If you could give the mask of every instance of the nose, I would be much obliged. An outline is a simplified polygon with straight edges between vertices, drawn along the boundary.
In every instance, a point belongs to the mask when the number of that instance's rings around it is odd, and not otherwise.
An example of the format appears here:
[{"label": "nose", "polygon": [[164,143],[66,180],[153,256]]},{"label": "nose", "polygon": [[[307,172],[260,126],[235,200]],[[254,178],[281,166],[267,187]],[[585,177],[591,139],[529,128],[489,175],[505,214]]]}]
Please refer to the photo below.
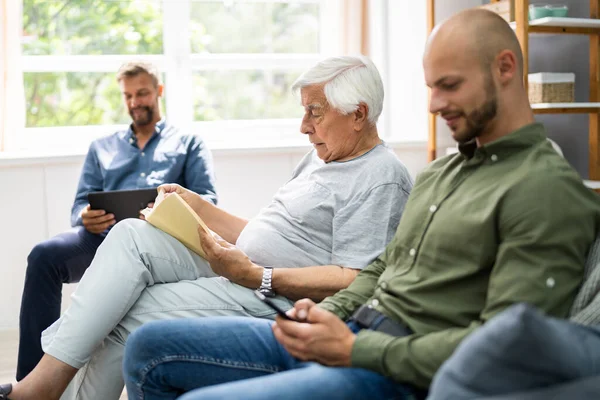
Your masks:
[{"label": "nose", "polygon": [[134,96],[132,96],[129,101],[130,108],[135,108],[138,104],[137,98]]},{"label": "nose", "polygon": [[313,129],[311,124],[309,122],[307,117],[304,117],[302,120],[300,128],[301,133],[305,134],[309,134],[313,133]]},{"label": "nose", "polygon": [[430,96],[429,111],[433,114],[437,114],[443,110],[447,107],[448,103],[444,96],[440,95],[438,91],[434,89],[430,89]]}]

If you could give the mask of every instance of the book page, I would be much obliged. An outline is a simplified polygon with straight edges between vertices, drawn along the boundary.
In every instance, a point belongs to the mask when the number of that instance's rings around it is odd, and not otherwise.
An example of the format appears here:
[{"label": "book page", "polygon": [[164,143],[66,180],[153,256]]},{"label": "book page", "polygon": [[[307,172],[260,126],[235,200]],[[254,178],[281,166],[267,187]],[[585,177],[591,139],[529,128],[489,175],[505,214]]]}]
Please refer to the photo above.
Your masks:
[{"label": "book page", "polygon": [[141,210],[141,214],[145,217],[147,217],[158,204],[162,202],[166,196],[164,190],[160,190],[154,202],[153,208],[147,207],[145,209]]},{"label": "book page", "polygon": [[190,206],[176,193],[171,193],[165,196],[163,192],[160,192],[153,208],[143,210],[146,221],[154,226],[177,239],[187,247],[201,256],[205,258],[205,254],[201,246],[198,231],[200,225],[207,233],[213,234],[202,220]]}]

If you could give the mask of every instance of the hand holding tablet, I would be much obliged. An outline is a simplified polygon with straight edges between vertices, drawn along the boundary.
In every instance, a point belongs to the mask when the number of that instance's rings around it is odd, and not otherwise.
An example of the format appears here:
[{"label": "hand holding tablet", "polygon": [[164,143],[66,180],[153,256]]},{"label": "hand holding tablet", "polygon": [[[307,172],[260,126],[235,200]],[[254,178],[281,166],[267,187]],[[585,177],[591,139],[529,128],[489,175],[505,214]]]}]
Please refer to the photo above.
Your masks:
[{"label": "hand holding tablet", "polygon": [[120,221],[127,218],[139,218],[140,211],[148,207],[148,203],[153,203],[158,193],[156,188],[148,189],[121,190],[117,191],[95,192],[88,193],[88,200],[90,205],[91,211],[100,210],[106,211],[106,214],[113,214],[116,222]]}]

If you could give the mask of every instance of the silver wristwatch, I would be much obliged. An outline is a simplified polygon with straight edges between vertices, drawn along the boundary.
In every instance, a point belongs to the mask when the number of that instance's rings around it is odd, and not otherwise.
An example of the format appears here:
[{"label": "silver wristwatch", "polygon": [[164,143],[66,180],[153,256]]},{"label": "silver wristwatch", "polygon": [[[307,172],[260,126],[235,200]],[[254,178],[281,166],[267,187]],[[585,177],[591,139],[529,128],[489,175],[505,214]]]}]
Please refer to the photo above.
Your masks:
[{"label": "silver wristwatch", "polygon": [[261,286],[257,290],[267,297],[274,297],[275,295],[272,289],[272,283],[273,267],[263,267],[263,273],[262,277]]}]

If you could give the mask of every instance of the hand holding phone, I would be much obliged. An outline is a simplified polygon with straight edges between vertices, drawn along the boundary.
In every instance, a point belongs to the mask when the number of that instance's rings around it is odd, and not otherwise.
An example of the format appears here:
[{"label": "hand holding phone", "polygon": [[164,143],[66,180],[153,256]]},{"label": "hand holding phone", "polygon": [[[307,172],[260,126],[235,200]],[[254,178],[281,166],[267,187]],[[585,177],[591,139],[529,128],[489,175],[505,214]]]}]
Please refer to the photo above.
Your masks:
[{"label": "hand holding phone", "polygon": [[259,299],[275,311],[278,315],[287,320],[293,321],[297,321],[296,320],[287,315],[285,311],[282,309],[274,302],[273,301],[258,290],[255,290],[254,293]]}]

